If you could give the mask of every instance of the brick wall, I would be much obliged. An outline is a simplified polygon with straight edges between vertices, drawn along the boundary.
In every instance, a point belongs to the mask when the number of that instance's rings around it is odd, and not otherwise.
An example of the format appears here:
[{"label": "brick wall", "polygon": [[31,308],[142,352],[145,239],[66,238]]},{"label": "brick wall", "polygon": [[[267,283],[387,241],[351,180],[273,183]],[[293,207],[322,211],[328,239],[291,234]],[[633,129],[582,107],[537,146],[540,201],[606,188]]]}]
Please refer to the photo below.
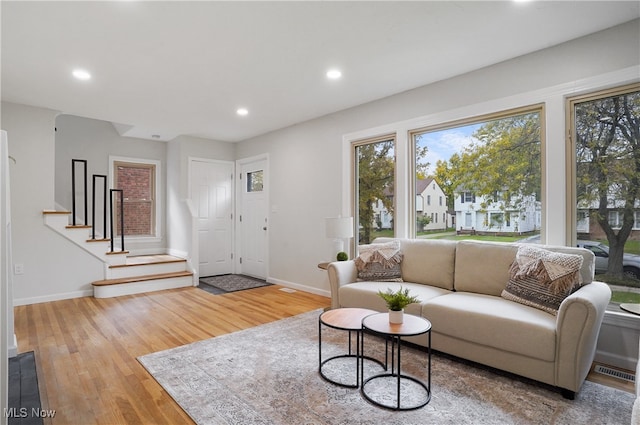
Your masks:
[{"label": "brick wall", "polygon": [[[131,164],[123,165],[121,164],[117,166],[117,189],[123,189],[124,205],[124,234],[128,236],[134,235],[154,235],[153,216],[154,210],[153,191],[154,183],[153,185],[154,167],[141,165]],[[120,230],[119,203],[116,202],[116,212],[115,216],[117,233],[121,235]]]}]

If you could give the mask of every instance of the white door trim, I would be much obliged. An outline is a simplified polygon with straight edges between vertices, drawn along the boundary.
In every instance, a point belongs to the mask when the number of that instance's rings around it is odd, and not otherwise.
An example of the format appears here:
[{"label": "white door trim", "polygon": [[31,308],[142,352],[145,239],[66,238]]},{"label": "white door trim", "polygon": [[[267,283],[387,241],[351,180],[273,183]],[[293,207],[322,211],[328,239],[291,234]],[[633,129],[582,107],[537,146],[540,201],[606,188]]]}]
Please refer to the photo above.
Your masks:
[{"label": "white door trim", "polygon": [[[199,256],[200,258],[198,234],[196,227],[196,219],[193,209],[193,200],[191,199],[192,181],[192,166],[193,162],[197,162],[216,163],[220,164],[231,165],[233,175],[232,182],[232,193],[236,194],[236,162],[227,160],[218,160],[214,159],[188,156],[187,185],[188,204],[191,215],[191,227],[192,231],[191,250],[191,256],[192,266],[199,276]],[[231,249],[234,256],[234,261],[232,261],[232,273],[236,273],[237,268],[236,263],[236,225],[236,199],[234,195],[232,199],[232,209],[234,216],[232,228],[232,245]]]},{"label": "white door trim", "polygon": [[[234,181],[239,181],[239,175],[242,171],[243,165],[259,161],[265,161],[265,177],[264,186],[266,189],[264,194],[265,198],[267,221],[267,225],[270,231],[271,224],[271,219],[269,206],[270,204],[270,172],[269,153],[261,154],[236,160],[236,164],[235,171],[236,173]],[[239,219],[242,208],[242,184],[239,183],[235,185],[236,189],[235,220],[236,228],[239,228]],[[236,270],[241,273],[242,271],[242,266],[240,263],[241,254],[243,250],[242,243],[242,236],[241,231],[235,232],[236,238],[236,251],[237,255],[234,257]],[[269,231],[267,231],[265,238],[265,280],[269,280]]]}]

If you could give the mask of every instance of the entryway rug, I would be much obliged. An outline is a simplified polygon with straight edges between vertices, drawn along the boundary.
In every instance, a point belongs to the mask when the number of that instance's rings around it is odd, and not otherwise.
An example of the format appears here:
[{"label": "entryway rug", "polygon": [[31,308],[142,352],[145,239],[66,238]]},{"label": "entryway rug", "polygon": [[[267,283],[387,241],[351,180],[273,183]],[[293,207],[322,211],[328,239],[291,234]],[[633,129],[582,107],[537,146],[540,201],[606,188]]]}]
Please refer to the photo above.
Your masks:
[{"label": "entryway rug", "polygon": [[[432,361],[432,397],[429,404],[418,410],[397,412],[377,407],[364,400],[359,390],[336,386],[323,380],[318,373],[318,319],[321,309],[268,324],[159,352],[142,356],[137,359],[190,416],[198,425],[281,424],[357,424],[361,425],[388,424],[394,425],[457,424],[629,424],[634,395],[587,381],[573,401],[565,399],[553,388],[508,374],[500,373],[446,356],[434,354]],[[410,347],[402,348],[402,371],[426,380],[426,352]],[[323,357],[345,352],[347,332],[323,327]],[[385,345],[379,340],[367,335],[364,346],[369,355],[380,356]],[[345,361],[343,375],[352,375],[356,363]]]},{"label": "entryway rug", "polygon": [[259,279],[248,276],[236,274],[228,274],[226,275],[222,275],[206,277],[201,277],[199,280],[199,288],[214,294],[221,294],[272,285],[264,280]]},{"label": "entryway rug", "polygon": [[41,406],[34,351],[19,354],[15,357],[9,359],[8,370],[9,377],[8,384],[8,411],[2,413],[8,417],[8,425],[39,425],[43,424],[43,419],[39,414],[41,411]]}]

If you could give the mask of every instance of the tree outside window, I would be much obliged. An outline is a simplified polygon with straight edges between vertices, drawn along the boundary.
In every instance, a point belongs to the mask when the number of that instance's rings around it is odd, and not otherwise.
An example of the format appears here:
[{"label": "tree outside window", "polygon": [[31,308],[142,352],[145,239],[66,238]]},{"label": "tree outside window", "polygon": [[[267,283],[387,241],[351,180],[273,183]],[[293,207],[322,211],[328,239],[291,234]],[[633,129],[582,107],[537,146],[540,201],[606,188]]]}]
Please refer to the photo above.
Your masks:
[{"label": "tree outside window", "polygon": [[[628,255],[640,253],[640,231],[635,230],[635,222],[640,210],[640,84],[630,86],[577,98],[570,100],[571,121],[570,126],[575,158],[575,203],[578,234],[577,239],[588,239],[599,242],[608,247],[606,270],[596,270],[599,279],[620,285],[640,286],[640,282],[633,277],[640,275],[634,273]],[[625,302],[618,295],[614,292],[614,301]],[[640,301],[639,294],[634,302]]]}]

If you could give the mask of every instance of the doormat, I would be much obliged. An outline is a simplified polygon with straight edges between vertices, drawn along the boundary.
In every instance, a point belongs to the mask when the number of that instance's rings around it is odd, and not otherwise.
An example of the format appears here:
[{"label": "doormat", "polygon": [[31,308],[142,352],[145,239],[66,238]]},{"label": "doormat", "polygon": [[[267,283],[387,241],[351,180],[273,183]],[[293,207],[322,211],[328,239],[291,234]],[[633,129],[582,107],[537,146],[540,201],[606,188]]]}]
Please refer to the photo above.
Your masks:
[{"label": "doormat", "polygon": [[34,351],[19,354],[15,357],[9,359],[8,369],[9,379],[8,386],[9,390],[8,399],[8,411],[3,413],[8,417],[8,425],[43,425],[43,411],[41,406]]},{"label": "doormat", "polygon": [[221,294],[272,285],[264,280],[243,275],[235,274],[227,274],[200,278],[198,288],[202,289],[213,294]]}]

